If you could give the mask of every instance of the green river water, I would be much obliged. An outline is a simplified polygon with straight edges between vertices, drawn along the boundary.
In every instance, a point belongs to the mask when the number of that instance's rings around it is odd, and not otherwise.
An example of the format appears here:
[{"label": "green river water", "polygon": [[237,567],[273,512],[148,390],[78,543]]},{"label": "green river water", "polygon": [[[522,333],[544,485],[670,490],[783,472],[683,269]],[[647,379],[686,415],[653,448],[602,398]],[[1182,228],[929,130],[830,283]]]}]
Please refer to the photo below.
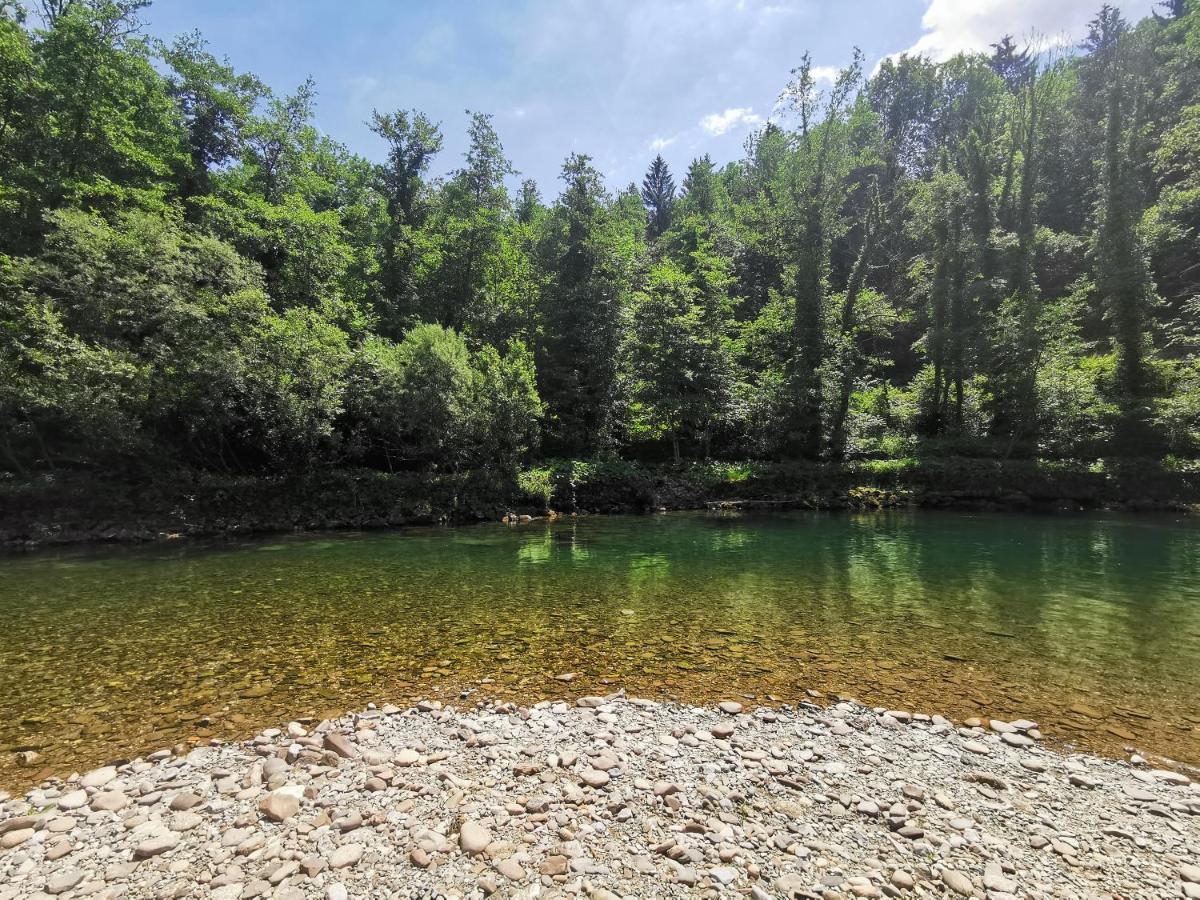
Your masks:
[{"label": "green river water", "polygon": [[[1082,517],[897,512],[873,514],[675,514],[276,539],[212,544],[181,542],[137,548],[48,551],[0,557],[0,784],[8,787],[155,749],[253,733],[255,728],[359,708],[367,702],[493,697],[524,701],[611,691],[700,702],[736,697],[776,703],[840,693],[874,705],[948,715],[1035,719],[1049,739],[1119,756],[1128,748],[1200,764],[1200,524],[1188,519],[1105,516]],[[15,765],[22,748],[42,754],[32,768]]]}]

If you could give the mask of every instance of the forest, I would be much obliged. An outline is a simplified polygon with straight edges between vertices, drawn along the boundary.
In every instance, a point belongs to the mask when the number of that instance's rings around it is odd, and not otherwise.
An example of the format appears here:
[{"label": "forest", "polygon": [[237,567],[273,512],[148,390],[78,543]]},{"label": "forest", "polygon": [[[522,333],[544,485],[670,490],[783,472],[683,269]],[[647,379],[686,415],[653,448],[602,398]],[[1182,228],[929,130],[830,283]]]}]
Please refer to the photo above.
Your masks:
[{"label": "forest", "polygon": [[387,153],[371,161],[316,129],[317,86],[309,81],[283,94],[214,54],[197,32],[164,44],[144,33],[141,0],[0,0],[0,469],[19,480],[67,470],[135,474],[175,467],[223,473],[300,475],[340,467],[386,471],[515,470],[538,459],[727,460],[863,460],[917,456],[1086,461],[1109,458],[1195,459],[1200,440],[1200,3],[1172,0],[1136,24],[1104,5],[1080,46],[1050,49],[999,34],[990,52],[937,62],[909,55],[885,60],[870,74],[860,53],[829,84],[805,55],[782,84],[775,116],[746,139],[742,159],[720,166],[705,155],[674,171],[661,156],[649,161],[643,183],[610,188],[587,154],[567,155],[557,186],[520,180],[486,111],[471,113],[466,156],[442,161],[443,127],[418,109],[376,110],[370,123]]}]

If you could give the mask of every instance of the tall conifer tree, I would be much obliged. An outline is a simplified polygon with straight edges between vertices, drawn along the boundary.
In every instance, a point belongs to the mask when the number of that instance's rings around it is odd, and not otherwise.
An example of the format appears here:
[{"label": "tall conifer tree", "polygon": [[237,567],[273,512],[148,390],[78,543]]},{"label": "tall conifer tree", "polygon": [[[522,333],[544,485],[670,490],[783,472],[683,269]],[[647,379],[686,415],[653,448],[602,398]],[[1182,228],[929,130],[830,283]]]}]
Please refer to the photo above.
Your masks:
[{"label": "tall conifer tree", "polygon": [[662,235],[671,225],[675,199],[675,184],[668,166],[660,153],[652,162],[643,181],[641,192],[642,199],[646,207],[648,216],[648,236],[652,239]]}]

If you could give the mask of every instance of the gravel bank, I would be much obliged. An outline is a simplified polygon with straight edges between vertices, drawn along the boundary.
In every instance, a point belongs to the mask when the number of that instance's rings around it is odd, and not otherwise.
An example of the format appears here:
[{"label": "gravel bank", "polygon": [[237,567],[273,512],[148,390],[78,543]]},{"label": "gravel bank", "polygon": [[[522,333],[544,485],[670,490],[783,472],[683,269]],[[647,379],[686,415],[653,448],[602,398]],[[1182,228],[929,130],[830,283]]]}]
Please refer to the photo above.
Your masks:
[{"label": "gravel bank", "polygon": [[616,695],[522,708],[503,703],[460,711],[431,702],[404,710],[388,706],[338,720],[270,730],[244,743],[199,748],[182,757],[161,753],[52,784],[0,803],[0,900],[33,897],[359,898],[444,896],[583,897],[733,896],[826,898],[895,896],[1200,898],[1200,787],[1179,774],[1091,756],[1067,755],[1041,747],[1029,722],[958,728],[945,720],[857,706],[745,711],[732,700],[717,709],[666,705]]}]

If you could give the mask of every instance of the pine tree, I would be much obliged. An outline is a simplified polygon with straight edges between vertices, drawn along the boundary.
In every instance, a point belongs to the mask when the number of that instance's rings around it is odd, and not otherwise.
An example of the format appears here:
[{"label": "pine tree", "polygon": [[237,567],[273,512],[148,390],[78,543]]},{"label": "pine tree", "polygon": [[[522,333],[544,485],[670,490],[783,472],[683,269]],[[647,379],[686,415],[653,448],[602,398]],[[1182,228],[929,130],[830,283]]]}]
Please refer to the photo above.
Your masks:
[{"label": "pine tree", "polygon": [[608,195],[589,156],[574,153],[564,162],[561,178],[566,185],[553,211],[555,221],[549,249],[550,282],[544,297],[545,342],[538,366],[541,388],[550,415],[548,442],[558,452],[588,455],[611,451],[618,437],[620,394],[618,355],[622,343],[630,286],[632,248],[627,230],[615,222]]},{"label": "pine tree", "polygon": [[989,64],[992,70],[1003,79],[1011,92],[1016,93],[1025,83],[1031,74],[1031,56],[1028,48],[1018,50],[1011,35],[1006,35],[998,42],[990,45],[993,51]]},{"label": "pine tree", "polygon": [[536,183],[533,179],[524,179],[521,185],[520,194],[517,200],[515,212],[517,221],[524,225],[532,223],[542,205],[541,196]]},{"label": "pine tree", "polygon": [[707,219],[712,217],[716,211],[717,203],[714,165],[710,156],[706,155],[693,160],[684,179],[682,188],[681,203],[685,215],[698,215]]},{"label": "pine tree", "polygon": [[657,238],[667,231],[671,225],[675,199],[675,186],[673,178],[663,157],[659,154],[655,157],[648,170],[642,184],[641,196],[646,208],[648,216],[647,234],[650,239]]}]

